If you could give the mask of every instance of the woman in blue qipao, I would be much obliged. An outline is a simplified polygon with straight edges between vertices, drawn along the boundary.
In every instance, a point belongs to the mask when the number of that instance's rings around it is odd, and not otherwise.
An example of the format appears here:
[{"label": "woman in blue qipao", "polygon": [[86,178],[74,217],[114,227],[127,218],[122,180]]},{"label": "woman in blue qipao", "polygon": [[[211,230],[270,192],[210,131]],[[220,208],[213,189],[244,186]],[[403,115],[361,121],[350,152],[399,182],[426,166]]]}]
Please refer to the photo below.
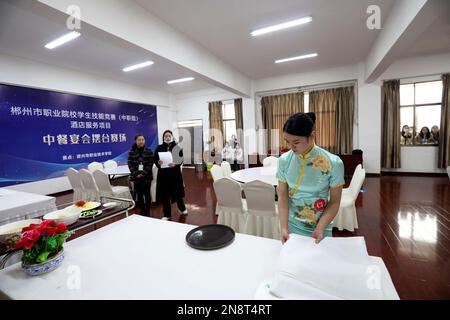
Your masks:
[{"label": "woman in blue qipao", "polygon": [[344,178],[344,168],[342,160],[337,156],[315,145],[315,122],[316,118],[314,113],[298,113],[289,117],[283,128],[284,138],[290,148],[289,152],[285,153],[279,158],[277,174],[278,184],[278,200],[281,234],[281,239],[283,243],[289,239],[289,233],[293,233],[313,237],[318,244],[323,238],[332,234],[332,222],[339,209]]}]

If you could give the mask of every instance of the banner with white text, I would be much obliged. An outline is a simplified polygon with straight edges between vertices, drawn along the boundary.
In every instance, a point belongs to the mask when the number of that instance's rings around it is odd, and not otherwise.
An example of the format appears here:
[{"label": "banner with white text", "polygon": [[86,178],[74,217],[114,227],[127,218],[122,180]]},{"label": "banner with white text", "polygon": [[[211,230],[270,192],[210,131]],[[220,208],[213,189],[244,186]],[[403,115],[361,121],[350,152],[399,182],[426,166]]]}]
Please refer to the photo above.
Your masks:
[{"label": "banner with white text", "polygon": [[70,167],[77,169],[85,167],[92,161],[102,162],[115,159],[120,165],[127,163],[128,152],[134,142],[134,136],[138,133],[144,134],[147,146],[155,150],[158,143],[158,135],[156,106],[105,99],[24,87],[0,84],[0,187],[63,176],[66,169]]}]

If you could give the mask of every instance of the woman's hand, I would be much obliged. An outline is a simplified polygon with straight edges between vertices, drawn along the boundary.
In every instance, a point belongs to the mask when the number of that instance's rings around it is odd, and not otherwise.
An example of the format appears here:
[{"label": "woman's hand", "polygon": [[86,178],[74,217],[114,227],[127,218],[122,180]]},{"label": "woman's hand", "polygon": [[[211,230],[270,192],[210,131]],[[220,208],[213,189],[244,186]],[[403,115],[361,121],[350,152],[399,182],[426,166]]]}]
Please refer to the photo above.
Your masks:
[{"label": "woman's hand", "polygon": [[171,168],[173,168],[177,165],[174,163],[170,163],[167,165]]},{"label": "woman's hand", "polygon": [[289,234],[288,230],[283,228],[282,230],[281,228],[281,240],[283,244],[289,239]]},{"label": "woman's hand", "polygon": [[158,164],[160,167],[163,163],[163,161],[161,160],[160,161],[159,159]]},{"label": "woman's hand", "polygon": [[317,227],[315,227],[317,228],[313,231],[312,236],[315,240],[316,245],[317,244],[321,242],[319,241],[322,241],[324,237],[324,231]]}]

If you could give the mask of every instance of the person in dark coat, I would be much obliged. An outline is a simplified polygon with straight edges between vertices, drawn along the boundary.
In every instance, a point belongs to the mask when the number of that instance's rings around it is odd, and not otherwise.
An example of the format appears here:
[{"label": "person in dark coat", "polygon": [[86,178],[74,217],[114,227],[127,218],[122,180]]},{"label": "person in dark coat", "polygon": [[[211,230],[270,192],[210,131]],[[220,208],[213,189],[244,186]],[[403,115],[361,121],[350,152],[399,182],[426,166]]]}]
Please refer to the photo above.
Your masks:
[{"label": "person in dark coat", "polygon": [[[158,168],[157,182],[156,199],[159,202],[163,204],[164,220],[169,220],[171,217],[171,204],[177,202],[180,215],[186,215],[187,212],[184,200],[185,194],[183,178],[181,170],[181,166],[183,163],[183,150],[174,140],[173,134],[170,130],[166,130],[163,134],[163,143],[156,148],[155,155],[155,163]],[[171,152],[172,154],[173,162],[169,164],[169,168],[161,168],[162,162],[159,156],[159,152]]]},{"label": "person in dark coat", "polygon": [[130,181],[134,184],[134,188],[137,198],[137,204],[140,209],[142,215],[146,216],[150,216],[150,207],[151,205],[150,190],[152,178],[152,169],[154,162],[153,153],[151,149],[145,146],[145,137],[141,134],[135,135],[135,142],[129,152],[128,159],[128,165],[130,172]]}]

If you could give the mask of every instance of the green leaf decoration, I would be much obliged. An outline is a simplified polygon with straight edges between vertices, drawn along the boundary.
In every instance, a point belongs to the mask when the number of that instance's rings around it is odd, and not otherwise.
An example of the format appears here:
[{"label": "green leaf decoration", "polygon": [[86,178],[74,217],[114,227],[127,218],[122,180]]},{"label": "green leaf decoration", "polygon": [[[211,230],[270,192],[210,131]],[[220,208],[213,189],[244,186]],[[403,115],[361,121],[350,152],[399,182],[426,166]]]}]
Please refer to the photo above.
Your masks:
[{"label": "green leaf decoration", "polygon": [[56,250],[58,246],[58,242],[56,237],[52,236],[53,237],[48,237],[46,241],[46,247],[48,251],[52,251]]},{"label": "green leaf decoration", "polygon": [[37,263],[41,263],[46,262],[50,253],[49,251],[45,251],[41,253],[40,253],[36,260]]}]

